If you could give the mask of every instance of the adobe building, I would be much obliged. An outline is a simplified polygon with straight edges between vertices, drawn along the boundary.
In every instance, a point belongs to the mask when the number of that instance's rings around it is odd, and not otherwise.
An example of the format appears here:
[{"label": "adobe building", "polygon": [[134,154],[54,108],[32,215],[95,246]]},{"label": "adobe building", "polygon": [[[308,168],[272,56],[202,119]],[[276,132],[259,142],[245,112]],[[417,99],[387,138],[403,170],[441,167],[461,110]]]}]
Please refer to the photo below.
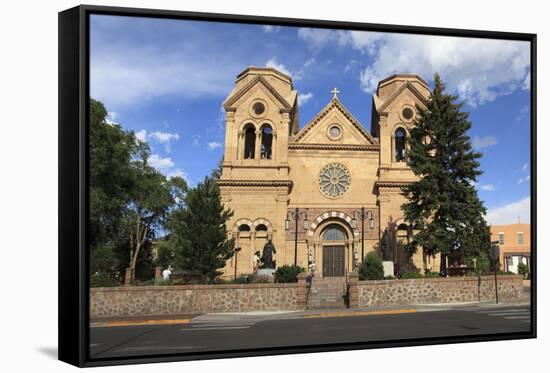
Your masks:
[{"label": "adobe building", "polygon": [[522,263],[528,266],[530,272],[530,255],[531,250],[530,233],[530,224],[526,224],[516,223],[518,224],[498,225],[493,225],[490,227],[491,237],[491,241],[498,241],[499,243],[500,252],[499,261],[501,270],[515,273],[518,274],[518,264]]},{"label": "adobe building", "polygon": [[386,260],[393,261],[395,269],[402,271],[414,268],[439,271],[439,260],[419,252],[410,258],[403,249],[407,227],[404,223],[401,205],[406,201],[400,193],[403,186],[415,180],[415,176],[406,164],[406,139],[413,124],[417,105],[423,108],[430,93],[428,83],[417,75],[394,75],[380,81],[372,100],[372,116],[369,130],[350,113],[339,99],[337,89],[333,90],[326,106],[308,123],[300,129],[298,98],[290,77],[272,68],[249,67],[237,76],[235,86],[223,104],[226,114],[225,152],[219,184],[223,203],[235,212],[228,225],[240,251],[226,264],[224,277],[233,277],[237,261],[237,274],[253,273],[254,252],[261,252],[267,240],[271,239],[276,249],[276,266],[297,264],[308,269],[308,262],[315,262],[319,276],[341,276],[354,270],[368,252],[386,250]]}]

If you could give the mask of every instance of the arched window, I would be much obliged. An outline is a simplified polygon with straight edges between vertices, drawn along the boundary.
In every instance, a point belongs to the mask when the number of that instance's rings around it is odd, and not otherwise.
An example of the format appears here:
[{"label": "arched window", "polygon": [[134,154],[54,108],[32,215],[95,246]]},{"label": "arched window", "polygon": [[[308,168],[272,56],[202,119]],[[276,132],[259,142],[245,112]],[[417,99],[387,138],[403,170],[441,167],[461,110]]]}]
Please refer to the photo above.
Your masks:
[{"label": "arched window", "polygon": [[251,230],[249,225],[245,224],[241,224],[238,229],[241,232],[249,232]]},{"label": "arched window", "polygon": [[396,162],[400,162],[405,161],[406,153],[406,133],[404,129],[402,128],[398,128],[395,132],[395,160]]},{"label": "arched window", "polygon": [[341,241],[346,240],[346,234],[342,227],[336,224],[332,224],[328,226],[323,234],[323,240],[328,241]]},{"label": "arched window", "polygon": [[273,131],[271,127],[267,124],[262,125],[261,136],[261,159],[272,159],[272,149],[273,135]]},{"label": "arched window", "polygon": [[264,224],[258,224],[256,227],[256,231],[265,231],[265,233],[268,229],[266,225]]},{"label": "arched window", "polygon": [[255,137],[256,137],[254,125],[249,123],[245,126],[244,133],[244,159],[251,159],[255,158]]}]

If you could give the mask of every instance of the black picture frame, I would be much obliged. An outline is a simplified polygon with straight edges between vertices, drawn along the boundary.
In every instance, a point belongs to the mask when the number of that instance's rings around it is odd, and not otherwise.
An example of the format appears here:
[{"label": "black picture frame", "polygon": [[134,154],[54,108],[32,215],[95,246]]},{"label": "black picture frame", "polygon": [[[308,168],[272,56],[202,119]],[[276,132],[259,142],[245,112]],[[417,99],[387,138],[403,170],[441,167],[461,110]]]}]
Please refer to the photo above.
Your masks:
[{"label": "black picture frame", "polygon": [[[350,22],[237,15],[83,5],[59,12],[59,68],[58,72],[59,86],[59,243],[59,317],[59,360],[81,367],[193,360],[319,352],[409,346],[536,338],[537,314],[537,294],[536,193],[536,138],[537,102],[536,34],[393,25]],[[88,258],[87,248],[88,236],[88,151],[89,45],[89,17],[93,14],[147,17],[236,23],[347,29],[399,33],[515,40],[529,42],[531,47],[531,100],[530,104],[531,134],[530,164],[531,176],[531,253],[532,267],[531,306],[532,323],[530,332],[479,335],[462,337],[445,337],[324,345],[243,350],[228,350],[221,352],[178,354],[101,359],[90,359],[88,352],[89,299]]]}]

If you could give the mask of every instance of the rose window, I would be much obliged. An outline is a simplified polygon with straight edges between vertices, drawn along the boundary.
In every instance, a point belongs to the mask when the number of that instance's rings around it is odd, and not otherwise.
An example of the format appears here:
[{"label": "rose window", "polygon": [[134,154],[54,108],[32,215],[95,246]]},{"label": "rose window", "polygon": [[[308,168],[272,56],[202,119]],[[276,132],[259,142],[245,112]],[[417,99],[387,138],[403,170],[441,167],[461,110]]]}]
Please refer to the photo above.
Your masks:
[{"label": "rose window", "polygon": [[319,184],[321,192],[328,197],[334,198],[342,196],[349,188],[351,179],[350,174],[346,167],[338,163],[330,163],[321,170],[319,177]]}]

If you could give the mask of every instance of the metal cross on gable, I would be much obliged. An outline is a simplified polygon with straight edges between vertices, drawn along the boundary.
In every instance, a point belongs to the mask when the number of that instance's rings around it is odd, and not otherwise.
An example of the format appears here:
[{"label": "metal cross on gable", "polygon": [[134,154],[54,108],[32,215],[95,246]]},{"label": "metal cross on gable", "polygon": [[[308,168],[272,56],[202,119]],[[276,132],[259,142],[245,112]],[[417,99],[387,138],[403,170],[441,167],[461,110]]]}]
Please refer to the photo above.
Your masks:
[{"label": "metal cross on gable", "polygon": [[333,94],[333,98],[337,98],[337,96],[340,92],[336,87],[332,89],[331,92]]}]

